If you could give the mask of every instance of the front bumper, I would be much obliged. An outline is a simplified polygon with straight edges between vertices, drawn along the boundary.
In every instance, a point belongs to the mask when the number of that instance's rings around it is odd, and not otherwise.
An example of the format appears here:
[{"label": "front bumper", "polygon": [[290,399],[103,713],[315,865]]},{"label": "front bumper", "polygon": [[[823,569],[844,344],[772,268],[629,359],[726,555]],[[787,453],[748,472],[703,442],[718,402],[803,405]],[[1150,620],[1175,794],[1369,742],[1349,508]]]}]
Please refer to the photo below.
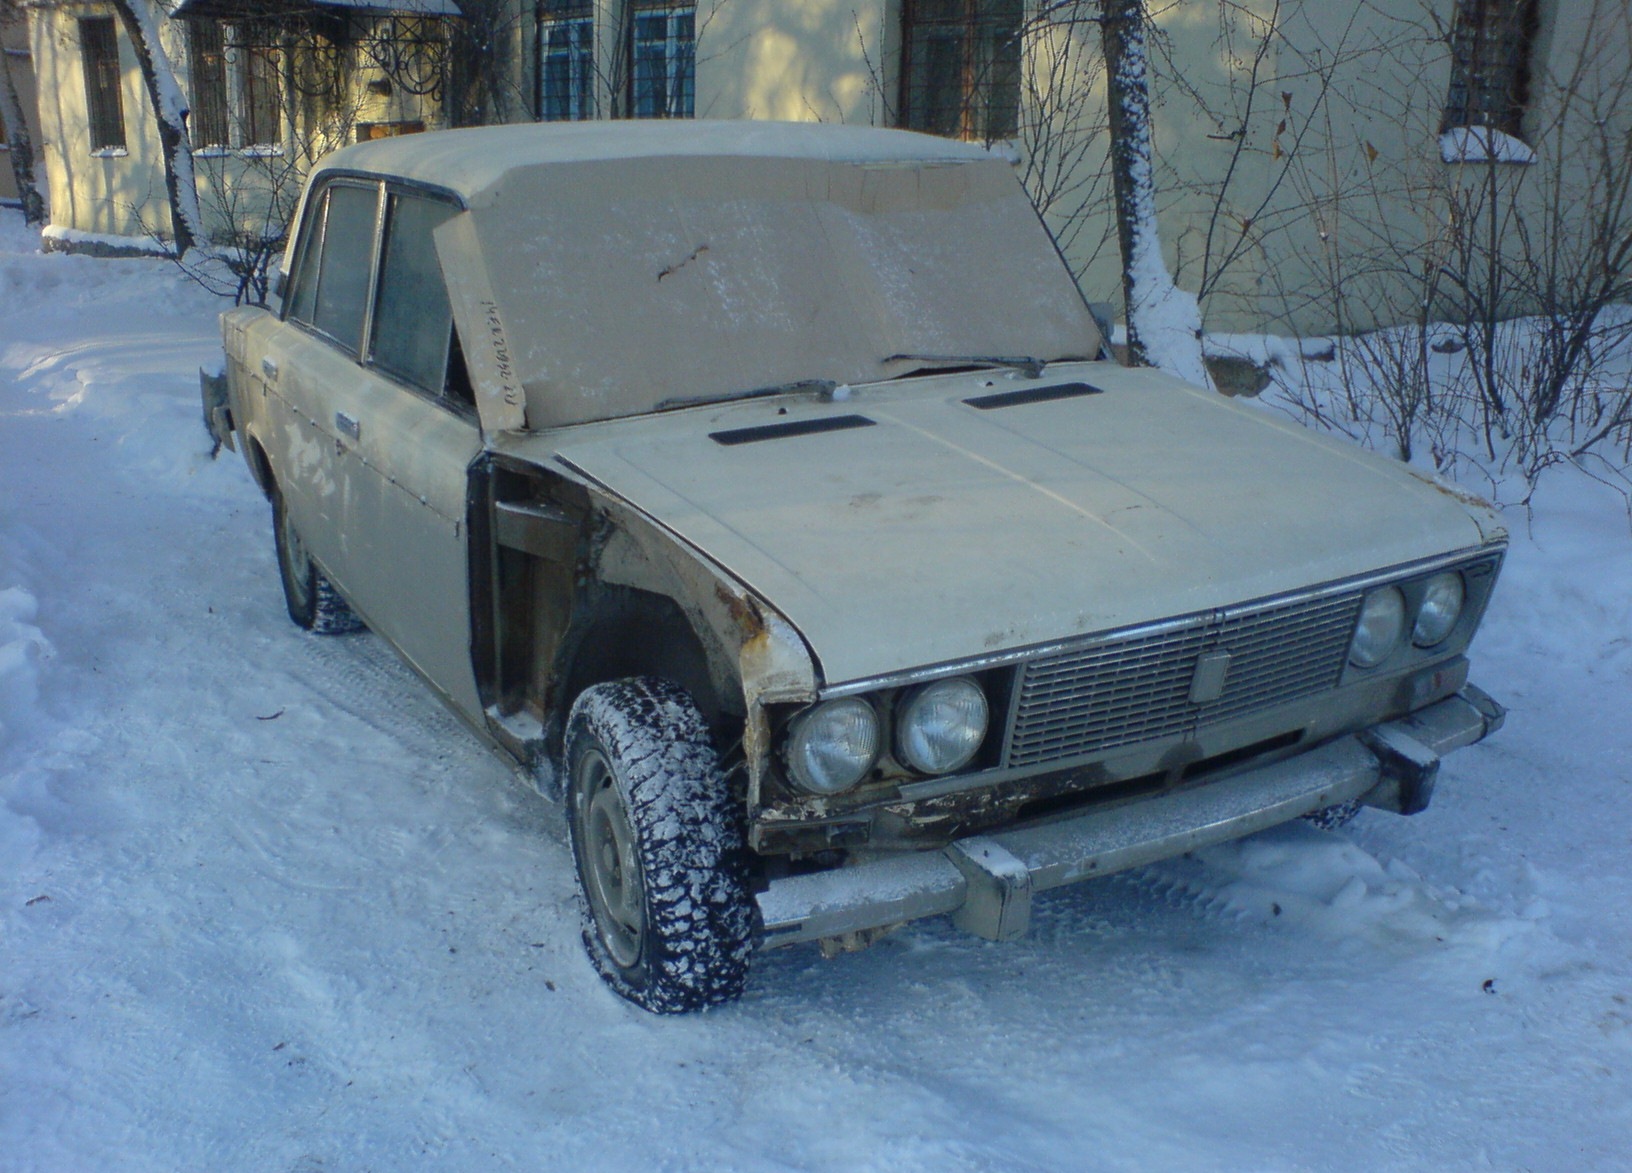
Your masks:
[{"label": "front bumper", "polygon": [[1505,710],[1479,689],[1469,684],[1457,694],[1404,718],[1336,739],[1295,757],[1155,797],[1132,799],[1057,822],[961,838],[942,850],[897,855],[831,871],[776,879],[757,897],[766,947],[844,936],[948,912],[960,928],[989,939],[1008,940],[1026,933],[1033,893],[1131,868],[1246,835],[1337,804],[1354,801],[1405,814],[1417,813],[1428,805],[1441,755],[1477,742],[1501,726]]}]

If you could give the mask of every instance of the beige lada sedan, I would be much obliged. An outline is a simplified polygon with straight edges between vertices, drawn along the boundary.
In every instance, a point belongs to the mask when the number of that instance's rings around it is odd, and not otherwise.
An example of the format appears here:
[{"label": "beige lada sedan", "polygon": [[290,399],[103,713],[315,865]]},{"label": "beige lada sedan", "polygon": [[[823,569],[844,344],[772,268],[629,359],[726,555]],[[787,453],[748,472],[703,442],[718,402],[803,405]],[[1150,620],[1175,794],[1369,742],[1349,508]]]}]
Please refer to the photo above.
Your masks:
[{"label": "beige lada sedan", "polygon": [[1503,711],[1469,682],[1465,653],[1498,574],[1506,534],[1489,508],[1404,468],[1161,374],[1108,362],[1093,315],[1008,165],[978,147],[908,133],[828,126],[695,122],[501,127],[384,140],[339,151],[313,170],[292,237],[280,310],[238,308],[222,316],[229,375],[206,389],[206,414],[267,494],[290,617],[314,632],[368,625],[487,741],[566,803],[592,961],[615,991],[652,1011],[684,1011],[738,996],[754,949],[809,941],[851,948],[913,918],[949,914],[960,928],[996,940],[1024,934],[1034,894],[1309,815],[1340,819],[1362,804],[1410,815],[1428,804],[1440,757],[1495,730]]}]

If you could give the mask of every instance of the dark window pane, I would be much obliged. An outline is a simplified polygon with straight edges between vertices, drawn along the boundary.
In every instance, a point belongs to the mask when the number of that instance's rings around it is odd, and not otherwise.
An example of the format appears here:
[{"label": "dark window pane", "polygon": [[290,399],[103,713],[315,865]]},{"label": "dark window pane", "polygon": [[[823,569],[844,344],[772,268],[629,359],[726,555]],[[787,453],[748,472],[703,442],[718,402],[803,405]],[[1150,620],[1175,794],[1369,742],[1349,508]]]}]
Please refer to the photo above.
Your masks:
[{"label": "dark window pane", "polygon": [[85,77],[92,150],[124,148],[126,144],[123,116],[117,38],[114,17],[81,18],[79,25]]},{"label": "dark window pane", "polygon": [[593,116],[593,20],[587,16],[541,20],[539,27],[539,117],[544,120],[581,120]]},{"label": "dark window pane", "polygon": [[631,107],[635,117],[693,117],[695,105],[695,8],[688,5],[663,7],[636,12],[631,23]]},{"label": "dark window pane", "polygon": [[267,146],[282,142],[281,110],[281,56],[276,28],[263,22],[250,22],[233,27],[233,37],[236,62],[238,109],[242,146]]},{"label": "dark window pane", "polygon": [[346,186],[330,187],[312,325],[356,354],[358,349],[370,285],[373,241],[377,204],[377,189]]},{"label": "dark window pane", "polygon": [[393,195],[390,200],[379,287],[376,298],[371,360],[382,369],[433,394],[441,392],[446,372],[451,313],[431,232],[456,212],[453,207],[433,200]]},{"label": "dark window pane", "polygon": [[230,145],[227,78],[223,26],[219,23],[205,19],[189,20],[187,27],[191,98],[189,132],[193,147],[222,147]]},{"label": "dark window pane", "polygon": [[1017,134],[1021,76],[1022,0],[903,0],[901,120],[906,127],[931,133],[987,141]]},{"label": "dark window pane", "polygon": [[1520,138],[1524,114],[1529,102],[1531,81],[1530,54],[1537,31],[1537,0],[1459,0],[1451,33],[1452,75],[1441,129],[1466,126],[1489,126]]}]

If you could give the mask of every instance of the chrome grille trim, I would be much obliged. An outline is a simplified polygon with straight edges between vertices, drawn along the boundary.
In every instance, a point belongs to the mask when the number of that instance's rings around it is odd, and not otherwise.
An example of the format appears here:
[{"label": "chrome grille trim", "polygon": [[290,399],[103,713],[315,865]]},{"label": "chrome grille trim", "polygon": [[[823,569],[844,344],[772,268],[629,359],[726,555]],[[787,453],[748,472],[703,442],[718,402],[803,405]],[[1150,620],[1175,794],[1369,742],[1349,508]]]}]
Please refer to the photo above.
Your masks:
[{"label": "chrome grille trim", "polygon": [[[1327,691],[1339,683],[1364,590],[1357,585],[1342,591],[1223,610],[1089,644],[1050,652],[1021,665],[1006,730],[1003,764],[1009,768],[1039,766],[1183,733]],[[1221,696],[1199,705],[1190,700],[1190,687],[1201,655],[1227,651],[1232,658]]]},{"label": "chrome grille trim", "polygon": [[[824,682],[818,689],[818,698],[824,700],[908,686],[948,676],[975,673],[1018,664],[1054,653],[1084,647],[1085,639],[1080,636],[953,660],[925,664],[913,668],[866,677]],[[1290,604],[1298,601],[1361,592],[1384,583],[1427,574],[1452,566],[1473,567],[1488,561],[1493,567],[1499,565],[1507,544],[1502,541],[1387,568],[1358,577],[1315,586],[1307,590],[1229,609],[1233,612]],[[1188,627],[1195,619],[1155,621],[1122,630],[1123,634]]]}]

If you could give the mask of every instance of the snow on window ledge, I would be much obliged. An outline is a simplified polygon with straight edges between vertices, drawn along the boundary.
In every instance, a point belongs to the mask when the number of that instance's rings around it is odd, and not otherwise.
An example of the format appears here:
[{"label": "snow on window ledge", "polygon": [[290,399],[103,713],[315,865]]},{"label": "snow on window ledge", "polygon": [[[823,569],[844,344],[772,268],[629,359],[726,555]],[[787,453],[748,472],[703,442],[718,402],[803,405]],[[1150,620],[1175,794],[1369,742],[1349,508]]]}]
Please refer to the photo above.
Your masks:
[{"label": "snow on window ledge", "polygon": [[91,152],[91,157],[98,158],[118,158],[127,157],[129,152],[125,147],[105,147],[96,149]]},{"label": "snow on window ledge", "polygon": [[1487,163],[1532,164],[1536,162],[1535,150],[1521,140],[1495,128],[1483,125],[1453,127],[1439,136],[1439,144],[1442,161],[1446,163]]},{"label": "snow on window ledge", "polygon": [[222,145],[213,145],[197,148],[193,152],[195,158],[226,158],[233,157],[254,159],[259,158],[281,157],[283,153],[283,146],[275,144],[234,147]]},{"label": "snow on window ledge", "polygon": [[1007,139],[998,139],[992,141],[987,148],[990,154],[1013,167],[1019,167],[1024,160],[1019,145],[1016,141]]}]

